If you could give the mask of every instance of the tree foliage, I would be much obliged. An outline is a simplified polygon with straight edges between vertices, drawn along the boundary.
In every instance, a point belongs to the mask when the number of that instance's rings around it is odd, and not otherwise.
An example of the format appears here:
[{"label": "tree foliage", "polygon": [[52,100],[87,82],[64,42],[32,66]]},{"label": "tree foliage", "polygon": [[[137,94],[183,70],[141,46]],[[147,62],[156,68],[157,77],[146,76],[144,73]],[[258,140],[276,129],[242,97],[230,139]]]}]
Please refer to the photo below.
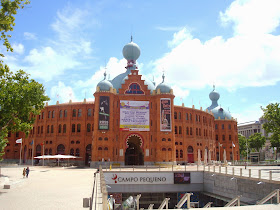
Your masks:
[{"label": "tree foliage", "polygon": [[[12,32],[15,25],[15,15],[17,14],[17,10],[24,7],[24,5],[29,4],[29,1],[27,0],[1,0],[0,20],[0,27],[1,35],[0,40],[3,41],[3,45],[6,47],[7,51],[11,51],[12,52],[13,50],[9,42],[8,38],[12,37],[8,34],[11,30]],[[1,53],[0,52],[0,56],[4,57],[5,56]]]},{"label": "tree foliage", "polygon": [[247,148],[246,141],[247,143],[246,137],[242,136],[244,135],[238,134],[239,146],[240,153],[242,156],[243,157],[247,157]]},{"label": "tree foliage", "polygon": [[[0,160],[7,142],[8,131],[16,132],[19,131],[24,131],[27,135],[35,120],[35,115],[40,113],[40,111],[44,106],[44,102],[50,99],[45,95],[45,91],[43,85],[30,78],[28,74],[21,70],[14,73],[9,68],[1,59],[0,61]],[[7,50],[12,52],[13,50],[9,42],[8,38],[11,37],[8,33],[13,30],[15,23],[15,17],[18,9],[23,8],[25,4],[30,2],[27,0],[1,0],[0,21],[0,30],[1,34],[0,41],[2,41]],[[0,56],[5,57],[1,53]]]},{"label": "tree foliage", "polygon": [[256,149],[254,150],[259,151],[265,144],[266,139],[265,138],[261,133],[256,133],[252,135],[251,135],[248,140],[249,146],[252,149]]},{"label": "tree foliage", "polygon": [[267,133],[271,133],[270,141],[272,147],[277,147],[278,152],[280,148],[280,104],[278,103],[272,103],[263,108],[262,106],[262,109],[264,113],[263,117],[265,120],[266,121],[263,127]]}]

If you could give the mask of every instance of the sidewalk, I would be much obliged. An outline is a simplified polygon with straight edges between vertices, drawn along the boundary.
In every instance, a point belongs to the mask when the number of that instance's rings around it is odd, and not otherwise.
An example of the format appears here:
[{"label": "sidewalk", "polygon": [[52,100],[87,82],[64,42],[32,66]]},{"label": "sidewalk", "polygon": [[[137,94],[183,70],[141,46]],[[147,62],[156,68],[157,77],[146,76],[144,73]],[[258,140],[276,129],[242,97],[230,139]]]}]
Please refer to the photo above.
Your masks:
[{"label": "sidewalk", "polygon": [[[38,166],[30,167],[30,171],[29,178],[23,178],[22,173],[24,166],[11,167],[1,166],[0,189],[0,209],[10,210],[25,209],[31,210],[46,209],[83,209],[83,198],[87,198],[91,196],[93,183],[93,175],[96,170],[91,168],[59,167],[53,167],[55,168]],[[10,185],[10,189],[2,189],[5,184]]]}]

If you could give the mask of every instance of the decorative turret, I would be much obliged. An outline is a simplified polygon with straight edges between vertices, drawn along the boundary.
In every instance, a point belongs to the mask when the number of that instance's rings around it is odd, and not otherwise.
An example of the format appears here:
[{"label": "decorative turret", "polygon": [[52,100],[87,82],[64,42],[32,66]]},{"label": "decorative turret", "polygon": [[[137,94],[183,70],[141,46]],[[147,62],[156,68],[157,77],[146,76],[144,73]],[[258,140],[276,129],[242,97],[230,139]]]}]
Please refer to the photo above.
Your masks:
[{"label": "decorative turret", "polygon": [[170,93],[171,89],[171,87],[164,82],[165,76],[163,72],[162,79],[163,79],[161,83],[156,87],[156,92],[157,92],[159,88],[160,92],[161,93]]},{"label": "decorative turret", "polygon": [[132,41],[132,35],[131,37],[131,42],[125,45],[123,49],[123,55],[124,57],[127,61],[127,69],[136,69],[136,61],[140,56],[141,53],[140,48],[137,44]]},{"label": "decorative turret", "polygon": [[110,81],[106,80],[106,70],[104,73],[104,79],[97,84],[97,87],[101,88],[100,89],[100,91],[110,91],[110,88],[113,88],[113,86]]}]

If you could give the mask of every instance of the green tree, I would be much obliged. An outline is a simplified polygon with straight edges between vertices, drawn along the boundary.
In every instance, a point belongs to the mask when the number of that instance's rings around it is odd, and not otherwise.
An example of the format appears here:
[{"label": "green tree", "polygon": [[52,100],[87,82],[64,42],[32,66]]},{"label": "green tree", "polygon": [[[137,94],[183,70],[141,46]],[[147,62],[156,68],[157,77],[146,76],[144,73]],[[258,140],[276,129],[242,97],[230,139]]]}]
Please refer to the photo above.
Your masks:
[{"label": "green tree", "polygon": [[[13,50],[9,42],[8,38],[12,37],[8,33],[11,31],[13,31],[13,27],[15,26],[15,15],[17,14],[17,10],[24,7],[26,4],[30,4],[28,0],[1,0],[0,20],[0,29],[1,35],[0,40],[3,41],[3,45],[6,47],[7,51],[11,51],[12,52]],[[1,53],[0,52],[0,56],[4,57],[5,56]]]},{"label": "green tree", "polygon": [[249,146],[252,149],[256,149],[256,151],[259,151],[264,145],[266,140],[264,136],[261,135],[261,133],[256,133],[252,135],[251,135],[248,140]]},{"label": "green tree", "polygon": [[240,153],[244,159],[244,156],[246,159],[247,155],[247,147],[246,143],[247,141],[246,137],[242,136],[244,135],[238,134],[239,146]]},{"label": "green tree", "polygon": [[264,126],[263,126],[266,132],[267,133],[271,133],[270,141],[271,143],[271,147],[277,147],[277,151],[279,151],[280,147],[280,104],[278,103],[272,103],[268,105],[265,108],[261,107],[263,111],[264,112],[263,117],[265,120]]},{"label": "green tree", "polygon": [[[16,132],[17,131],[22,131],[28,134],[35,120],[35,115],[39,114],[41,109],[44,107],[44,102],[50,99],[45,95],[45,91],[43,85],[30,78],[28,74],[21,70],[14,73],[9,69],[9,67],[0,60],[0,160],[7,142],[8,131]],[[28,0],[1,0],[0,21],[0,30],[1,34],[0,41],[3,41],[3,45],[6,47],[7,51],[13,51],[8,39],[10,36],[8,33],[13,30],[15,18],[18,9],[23,8],[25,4],[29,3]],[[0,56],[5,57],[1,53]]]}]

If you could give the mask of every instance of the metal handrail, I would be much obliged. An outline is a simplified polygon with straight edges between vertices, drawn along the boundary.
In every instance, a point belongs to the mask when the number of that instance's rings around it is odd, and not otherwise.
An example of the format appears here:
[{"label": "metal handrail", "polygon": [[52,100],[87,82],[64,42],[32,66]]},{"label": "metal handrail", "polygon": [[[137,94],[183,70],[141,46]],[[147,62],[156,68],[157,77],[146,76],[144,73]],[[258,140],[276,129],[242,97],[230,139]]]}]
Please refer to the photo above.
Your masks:
[{"label": "metal handrail", "polygon": [[238,196],[234,198],[225,205],[224,207],[231,207],[236,205],[236,201],[237,202],[237,206],[240,206],[240,197],[242,196]]},{"label": "metal handrail", "polygon": [[209,202],[202,208],[210,208],[212,203],[214,202]]},{"label": "metal handrail", "polygon": [[273,197],[276,196],[277,198],[277,202],[279,205],[279,192],[280,190],[279,189],[275,189],[274,191],[269,194],[261,200],[256,203],[256,205],[260,205],[265,203]]}]

